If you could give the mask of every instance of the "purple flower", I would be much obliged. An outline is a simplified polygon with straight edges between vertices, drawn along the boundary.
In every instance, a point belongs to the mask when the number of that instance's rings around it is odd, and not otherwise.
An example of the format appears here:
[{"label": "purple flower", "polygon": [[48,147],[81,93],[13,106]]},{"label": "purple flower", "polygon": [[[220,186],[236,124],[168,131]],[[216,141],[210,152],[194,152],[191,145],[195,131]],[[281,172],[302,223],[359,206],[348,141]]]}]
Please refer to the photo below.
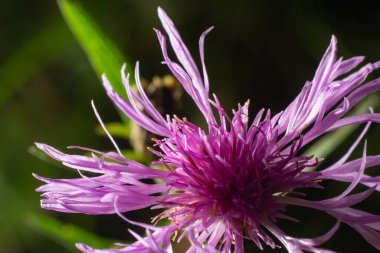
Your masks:
[{"label": "purple flower", "polygon": [[[199,70],[172,22],[163,10],[159,9],[158,13],[178,61],[172,61],[168,56],[165,37],[160,31],[156,30],[166,64],[199,108],[207,122],[207,129],[202,129],[186,119],[173,116],[162,117],[145,95],[139,80],[139,64],[136,65],[135,79],[138,91],[131,89],[128,78],[122,69],[122,77],[129,98],[128,102],[116,93],[104,75],[103,82],[109,96],[124,113],[142,127],[160,137],[154,140],[154,148],[150,149],[158,158],[153,164],[162,168],[150,167],[124,157],[116,146],[117,152],[106,152],[77,147],[71,147],[92,152],[92,156],[71,155],[63,153],[45,144],[36,145],[53,158],[80,172],[81,177],[76,179],[51,179],[35,176],[46,184],[37,189],[44,196],[41,204],[43,208],[64,212],[84,213],[93,215],[116,213],[128,222],[146,228],[146,236],[142,237],[131,231],[138,241],[129,245],[118,245],[119,249],[97,250],[79,243],[78,248],[84,252],[172,252],[171,241],[178,233],[177,240],[187,237],[191,244],[187,252],[244,252],[244,240],[250,240],[261,249],[266,245],[273,248],[283,246],[290,252],[331,252],[317,247],[329,239],[343,222],[352,227],[369,243],[380,251],[380,217],[352,207],[380,189],[380,178],[365,174],[367,168],[380,164],[380,156],[367,156],[365,143],[361,158],[348,161],[349,156],[359,144],[372,122],[380,123],[380,114],[371,112],[353,116],[346,116],[350,109],[368,95],[380,89],[380,78],[365,83],[367,75],[380,67],[380,62],[370,63],[354,72],[350,72],[363,61],[364,57],[354,57],[347,60],[336,59],[337,43],[334,36],[312,80],[308,81],[296,99],[283,111],[273,116],[269,110],[262,109],[251,122],[248,118],[249,102],[239,105],[232,118],[224,111],[216,96],[209,98],[209,83],[204,60],[204,40],[211,28],[201,35],[199,45],[202,70]],[[300,150],[320,136],[345,126],[366,122],[364,130],[343,157],[331,166],[317,171],[313,171],[321,158],[300,156]],[[284,210],[290,205],[317,209],[335,218],[337,223],[322,236],[313,239],[297,238],[288,235],[275,223],[279,219],[297,220]],[[321,183],[328,180],[348,182],[347,188],[338,196],[320,201],[308,200],[301,194],[304,188],[322,188]],[[170,225],[160,226],[140,223],[128,220],[120,213],[149,207],[163,210],[153,221],[170,220]],[[367,189],[358,193],[351,193],[359,185],[366,185]],[[92,172],[98,176],[86,176],[81,172]],[[155,184],[147,183],[146,179],[156,179]]]}]

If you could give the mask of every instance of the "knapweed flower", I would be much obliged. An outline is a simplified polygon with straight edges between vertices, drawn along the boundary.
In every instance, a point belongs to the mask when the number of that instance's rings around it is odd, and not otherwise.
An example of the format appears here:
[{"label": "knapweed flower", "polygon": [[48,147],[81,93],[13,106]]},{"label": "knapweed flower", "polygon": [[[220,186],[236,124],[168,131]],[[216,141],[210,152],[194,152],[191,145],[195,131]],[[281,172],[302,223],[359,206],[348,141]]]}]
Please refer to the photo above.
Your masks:
[{"label": "knapweed flower", "polygon": [[[206,120],[207,128],[203,129],[183,118],[172,116],[163,117],[153,106],[142,89],[139,78],[139,68],[137,63],[135,74],[137,90],[132,89],[123,67],[122,76],[129,100],[125,100],[114,91],[106,76],[102,77],[104,85],[110,98],[125,114],[139,125],[157,136],[151,150],[157,157],[152,168],[124,157],[116,145],[117,152],[105,152],[84,148],[79,149],[92,152],[92,156],[65,154],[45,144],[36,145],[53,158],[80,172],[80,179],[51,179],[35,176],[46,184],[37,189],[43,196],[42,207],[51,210],[95,215],[116,213],[128,222],[146,228],[146,237],[141,236],[131,231],[138,241],[128,245],[118,244],[118,249],[98,250],[82,244],[76,245],[84,252],[172,252],[171,240],[180,240],[186,237],[191,243],[187,252],[244,252],[244,240],[250,240],[261,249],[266,245],[273,248],[283,246],[290,252],[328,252],[318,247],[336,232],[342,222],[355,230],[369,243],[380,251],[380,216],[352,207],[380,189],[380,178],[365,174],[367,168],[380,164],[380,156],[367,156],[365,145],[360,159],[348,161],[349,156],[359,144],[372,122],[380,123],[380,115],[372,112],[347,117],[349,110],[368,95],[380,89],[380,78],[365,83],[367,75],[380,67],[380,62],[370,63],[352,72],[365,58],[359,56],[345,60],[336,58],[337,42],[334,36],[322,59],[313,79],[305,84],[301,92],[285,110],[274,115],[268,110],[263,109],[250,121],[248,117],[248,102],[236,109],[231,118],[224,110],[215,95],[210,100],[209,85],[204,56],[204,39],[211,28],[202,34],[199,41],[201,68],[200,72],[172,22],[163,10],[159,9],[158,13],[178,61],[169,58],[165,35],[156,30],[163,54],[164,62],[194,101]],[[313,170],[322,157],[307,157],[300,155],[300,150],[321,136],[345,126],[366,123],[364,130],[340,160],[324,169]],[[288,205],[316,209],[329,215],[336,219],[336,224],[322,236],[313,239],[297,238],[288,235],[278,225],[278,219],[297,220],[285,211]],[[309,200],[302,193],[305,188],[322,188],[321,184],[329,180],[348,182],[347,188],[337,196],[323,200]],[[163,211],[148,224],[131,221],[124,217],[121,213],[149,207]],[[359,184],[367,187],[363,192],[352,192]],[[157,225],[158,220],[170,220],[169,225]],[[81,172],[92,172],[97,176],[85,175]]]}]

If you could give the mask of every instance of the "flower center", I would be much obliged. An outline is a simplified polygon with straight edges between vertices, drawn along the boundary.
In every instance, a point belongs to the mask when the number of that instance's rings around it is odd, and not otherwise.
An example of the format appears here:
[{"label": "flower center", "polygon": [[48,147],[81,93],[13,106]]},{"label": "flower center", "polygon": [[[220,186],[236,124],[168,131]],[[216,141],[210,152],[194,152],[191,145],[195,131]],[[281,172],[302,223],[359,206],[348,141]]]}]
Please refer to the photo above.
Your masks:
[{"label": "flower center", "polygon": [[297,152],[297,142],[287,154],[282,154],[275,149],[276,139],[271,139],[271,125],[267,122],[263,122],[251,131],[244,127],[238,127],[236,121],[233,130],[229,131],[222,127],[213,129],[207,134],[196,126],[186,121],[173,121],[171,128],[173,137],[156,142],[164,153],[155,153],[161,156],[161,160],[157,162],[165,165],[171,172],[166,181],[175,191],[164,197],[164,203],[169,208],[173,208],[168,217],[174,219],[183,219],[193,222],[207,217],[211,219],[222,218],[228,221],[255,224],[268,217],[274,218],[278,212],[283,209],[284,205],[276,202],[276,195],[291,191],[296,188],[310,186],[316,175],[301,171],[310,163],[310,158],[294,156]]}]

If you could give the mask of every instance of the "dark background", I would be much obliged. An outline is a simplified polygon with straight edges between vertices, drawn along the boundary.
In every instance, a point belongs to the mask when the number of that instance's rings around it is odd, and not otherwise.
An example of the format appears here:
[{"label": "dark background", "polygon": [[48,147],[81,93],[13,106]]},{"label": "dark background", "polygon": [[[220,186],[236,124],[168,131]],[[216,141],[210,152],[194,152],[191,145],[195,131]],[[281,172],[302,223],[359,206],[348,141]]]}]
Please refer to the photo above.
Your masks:
[{"label": "dark background", "polygon": [[[131,61],[141,60],[141,75],[148,79],[156,75],[169,74],[168,69],[160,64],[162,58],[159,46],[152,27],[161,28],[156,12],[157,6],[163,7],[174,21],[194,56],[198,60],[198,36],[211,25],[216,27],[206,40],[206,60],[212,91],[216,93],[227,111],[250,98],[252,113],[265,106],[276,112],[282,109],[296,96],[305,81],[311,79],[320,59],[328,45],[332,34],[337,36],[339,43],[339,55],[346,58],[356,55],[366,55],[368,61],[380,60],[380,4],[375,1],[364,1],[352,3],[345,1],[260,1],[253,0],[237,1],[140,0],[88,1],[82,0],[82,6]],[[76,177],[75,173],[56,168],[30,155],[27,151],[34,141],[45,142],[61,149],[70,145],[88,146],[104,150],[112,148],[108,140],[95,134],[94,128],[98,123],[91,109],[90,100],[94,99],[105,122],[118,120],[118,114],[107,97],[85,55],[65,24],[55,1],[21,1],[1,0],[0,5],[0,93],[3,97],[0,104],[0,252],[68,252],[50,236],[35,230],[28,221],[30,214],[42,213],[58,217],[65,222],[69,222],[108,237],[123,240],[128,238],[127,225],[117,217],[107,216],[96,218],[78,214],[58,214],[40,209],[38,192],[33,191],[40,183],[31,176],[32,171],[48,177]],[[308,210],[302,210],[300,225],[284,224],[291,235],[316,236],[332,225],[333,220]],[[368,245],[358,233],[343,225],[341,229],[326,246],[341,252],[371,252],[375,249]],[[380,129],[375,125],[367,136],[370,145],[368,154],[380,154],[378,144]],[[186,96],[183,100],[182,115],[199,122],[194,106]],[[375,194],[365,206],[380,215],[379,194]],[[336,157],[345,151],[343,147],[336,151]]]}]

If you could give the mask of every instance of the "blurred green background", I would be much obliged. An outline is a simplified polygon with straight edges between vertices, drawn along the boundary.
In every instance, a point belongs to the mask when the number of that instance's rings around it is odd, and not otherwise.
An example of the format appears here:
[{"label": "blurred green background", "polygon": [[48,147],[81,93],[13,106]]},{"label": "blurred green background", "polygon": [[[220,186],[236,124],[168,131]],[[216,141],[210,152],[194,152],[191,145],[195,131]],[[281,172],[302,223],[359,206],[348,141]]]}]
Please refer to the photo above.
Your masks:
[{"label": "blurred green background", "polygon": [[[88,41],[88,36],[81,40],[80,24],[75,31],[75,22],[71,23],[73,32],[79,32],[79,42],[71,31],[55,1],[21,1],[1,0],[0,5],[0,247],[0,252],[76,252],[72,242],[83,241],[99,247],[107,246],[113,240],[128,241],[127,224],[114,216],[91,217],[79,214],[60,214],[39,209],[39,194],[33,190],[41,184],[30,175],[36,173],[48,177],[76,177],[74,173],[38,159],[27,151],[35,141],[47,143],[62,149],[70,145],[88,146],[102,150],[109,150],[113,148],[107,139],[96,134],[95,129],[98,124],[90,105],[93,98],[105,122],[120,121],[118,113],[106,96],[98,77],[99,72],[106,71],[117,80],[121,62],[126,61],[133,65],[138,59],[141,63],[141,75],[149,80],[155,75],[165,75],[169,73],[168,69],[160,63],[162,58],[159,46],[152,27],[161,28],[156,12],[157,6],[163,7],[173,19],[196,59],[198,59],[198,37],[208,27],[214,25],[215,29],[206,39],[206,61],[211,83],[211,91],[217,94],[225,108],[232,108],[250,98],[253,113],[264,107],[277,112],[286,106],[298,92],[305,81],[311,79],[332,34],[338,36],[340,55],[347,58],[354,55],[366,55],[368,61],[380,60],[380,4],[371,1],[352,4],[340,1],[267,1],[247,0],[243,1],[149,0],[80,1],[78,6],[96,23],[99,29],[92,31],[92,22],[87,32],[102,33],[109,38],[104,41]],[[326,246],[344,252],[370,252],[375,251],[347,226],[343,227]],[[301,212],[304,216],[300,224],[289,228],[290,234],[317,235],[332,224],[332,220],[313,212]],[[368,135],[369,145],[369,154],[379,154],[380,127],[374,126]],[[184,96],[180,116],[185,116],[200,123],[199,116],[189,98]],[[379,194],[375,194],[363,207],[380,215]],[[354,138],[350,137],[334,153],[331,160],[344,153],[346,145]],[[94,44],[108,48],[103,58],[93,54],[100,51],[90,47]],[[132,218],[146,220],[145,213],[129,213]],[[129,146],[127,141],[118,139],[123,149]],[[68,11],[65,18],[70,22]]]}]

